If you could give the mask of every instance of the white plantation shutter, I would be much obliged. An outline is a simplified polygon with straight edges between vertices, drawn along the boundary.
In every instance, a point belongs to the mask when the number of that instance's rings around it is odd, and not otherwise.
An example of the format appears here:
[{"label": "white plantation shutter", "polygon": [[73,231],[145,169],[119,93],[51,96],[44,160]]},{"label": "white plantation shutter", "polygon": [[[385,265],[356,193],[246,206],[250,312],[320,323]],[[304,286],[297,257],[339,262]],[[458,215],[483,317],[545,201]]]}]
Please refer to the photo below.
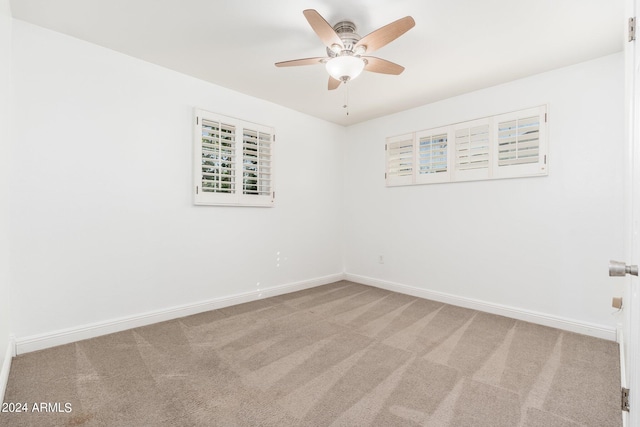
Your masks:
[{"label": "white plantation shutter", "polygon": [[271,206],[274,200],[273,179],[273,157],[274,133],[272,128],[250,123],[196,109],[195,149],[195,175],[195,204],[216,205]]},{"label": "white plantation shutter", "polygon": [[235,191],[236,160],[235,147],[235,126],[217,121],[202,119],[201,132],[201,191],[205,193],[212,193],[233,194]]},{"label": "white plantation shutter", "polygon": [[386,142],[386,185],[391,186],[494,179],[548,175],[546,126],[547,120],[546,105],[529,109],[460,123],[433,129],[387,138]]},{"label": "white plantation shutter", "polygon": [[271,196],[271,181],[272,159],[271,149],[272,147],[272,135],[269,133],[245,128],[243,134],[243,194],[248,194],[260,196]]},{"label": "white plantation shutter", "polygon": [[387,162],[386,181],[388,186],[403,185],[407,185],[413,183],[414,154],[414,134],[408,134],[395,137],[387,138],[386,150],[387,156]]},{"label": "white plantation shutter", "polygon": [[491,145],[491,135],[489,119],[481,119],[463,123],[454,126],[455,150],[454,170],[455,180],[460,181],[482,179],[488,179],[490,175]]},{"label": "white plantation shutter", "polygon": [[432,183],[449,181],[450,175],[449,134],[447,128],[439,128],[416,133],[416,162],[417,166],[416,175],[416,183]]},{"label": "white plantation shutter", "polygon": [[495,142],[494,161],[495,167],[494,172],[495,178],[503,178],[521,176],[539,175],[546,174],[546,107],[540,107],[506,114],[495,117],[494,134]]}]

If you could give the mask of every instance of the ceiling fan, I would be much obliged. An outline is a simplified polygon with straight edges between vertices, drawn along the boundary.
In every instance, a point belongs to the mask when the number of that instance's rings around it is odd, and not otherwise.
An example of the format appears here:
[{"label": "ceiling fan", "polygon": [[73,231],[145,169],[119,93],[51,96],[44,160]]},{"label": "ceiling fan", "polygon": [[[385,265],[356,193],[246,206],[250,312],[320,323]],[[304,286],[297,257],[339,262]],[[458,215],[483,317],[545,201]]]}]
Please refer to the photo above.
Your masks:
[{"label": "ceiling fan", "polygon": [[345,83],[357,77],[363,70],[373,72],[385,74],[398,75],[404,71],[404,67],[383,59],[371,56],[364,56],[382,47],[399,37],[415,26],[415,20],[410,16],[399,19],[362,37],[357,34],[355,24],[350,21],[341,21],[332,27],[316,10],[309,9],[302,11],[309,23],[326,47],[327,57],[314,57],[274,63],[278,67],[284,67],[321,64],[325,64],[327,70],[330,75],[328,86],[329,91],[335,89],[343,82]]}]

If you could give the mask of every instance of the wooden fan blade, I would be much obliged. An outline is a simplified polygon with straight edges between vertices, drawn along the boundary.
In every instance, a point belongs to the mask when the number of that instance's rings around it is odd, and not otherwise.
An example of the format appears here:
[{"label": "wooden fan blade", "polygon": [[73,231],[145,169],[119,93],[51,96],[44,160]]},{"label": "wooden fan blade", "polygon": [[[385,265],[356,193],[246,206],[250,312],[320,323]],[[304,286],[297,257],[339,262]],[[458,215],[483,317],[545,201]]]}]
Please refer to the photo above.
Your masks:
[{"label": "wooden fan blade", "polygon": [[341,81],[334,78],[330,76],[329,79],[328,86],[328,90],[333,90],[339,87]]},{"label": "wooden fan blade", "polygon": [[333,45],[337,45],[344,49],[342,41],[330,24],[315,10],[311,9],[307,9],[302,12],[311,26],[321,40],[327,47],[332,48]]},{"label": "wooden fan blade", "polygon": [[354,50],[361,46],[366,47],[366,53],[370,53],[384,46],[402,35],[415,26],[415,21],[411,16],[407,16],[378,29],[367,35],[357,42],[354,48]]},{"label": "wooden fan blade", "polygon": [[275,67],[285,67],[296,66],[313,65],[317,64],[322,63],[322,61],[326,59],[325,57],[316,57],[312,58],[308,58],[292,60],[279,62],[275,63]]},{"label": "wooden fan blade", "polygon": [[385,74],[398,75],[404,71],[404,67],[392,62],[376,57],[367,56],[362,59],[366,59],[367,63],[365,66],[364,70],[372,72]]}]

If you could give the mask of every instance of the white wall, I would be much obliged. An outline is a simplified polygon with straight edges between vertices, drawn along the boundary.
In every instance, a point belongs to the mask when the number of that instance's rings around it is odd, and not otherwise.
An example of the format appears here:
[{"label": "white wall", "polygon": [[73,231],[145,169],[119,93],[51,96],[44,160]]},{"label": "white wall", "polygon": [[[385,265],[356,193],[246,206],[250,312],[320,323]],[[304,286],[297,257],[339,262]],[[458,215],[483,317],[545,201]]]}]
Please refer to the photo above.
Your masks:
[{"label": "white wall", "polygon": [[[339,126],[146,63],[121,54],[16,20],[13,24],[13,54],[15,103],[13,223],[10,236],[14,245],[12,262],[15,299],[13,314],[16,338],[26,337],[217,298],[338,274],[343,272],[341,218],[344,128]],[[194,107],[276,127],[276,208],[197,207],[192,204],[192,124]]]},{"label": "white wall", "polygon": [[8,170],[10,165],[9,158],[10,147],[9,142],[9,124],[11,120],[11,87],[10,83],[11,73],[11,30],[12,24],[9,0],[0,0],[0,402],[4,394],[4,378],[8,373],[8,354],[10,330],[9,301],[9,226],[8,218],[9,198]]},{"label": "white wall", "polygon": [[[349,127],[345,178],[346,222],[346,272],[357,276],[504,306],[612,329],[616,325],[610,304],[615,286],[607,275],[608,260],[623,256],[624,74],[622,53],[487,89]],[[550,172],[549,177],[385,188],[385,137],[541,105],[549,105]],[[384,255],[384,264],[377,263],[380,255]]]}]

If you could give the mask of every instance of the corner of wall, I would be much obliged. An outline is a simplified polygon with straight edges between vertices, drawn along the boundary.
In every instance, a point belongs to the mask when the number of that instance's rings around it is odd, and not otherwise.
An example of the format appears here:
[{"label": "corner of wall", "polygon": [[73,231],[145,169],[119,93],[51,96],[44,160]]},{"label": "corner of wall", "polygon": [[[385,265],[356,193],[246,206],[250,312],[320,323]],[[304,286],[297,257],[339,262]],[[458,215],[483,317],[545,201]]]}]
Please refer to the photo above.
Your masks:
[{"label": "corner of wall", "polygon": [[9,188],[8,184],[9,154],[10,129],[12,105],[11,88],[12,26],[12,16],[9,0],[0,0],[0,95],[0,155],[0,214],[0,402],[3,402],[12,359],[15,354],[15,339],[10,333],[10,281],[8,259],[9,255],[8,236],[9,229],[8,210]]},{"label": "corner of wall", "polygon": [[7,349],[5,354],[3,357],[0,372],[0,402],[3,402],[7,386],[11,365],[13,357],[16,355],[16,350],[15,339],[13,336],[9,336]]}]

